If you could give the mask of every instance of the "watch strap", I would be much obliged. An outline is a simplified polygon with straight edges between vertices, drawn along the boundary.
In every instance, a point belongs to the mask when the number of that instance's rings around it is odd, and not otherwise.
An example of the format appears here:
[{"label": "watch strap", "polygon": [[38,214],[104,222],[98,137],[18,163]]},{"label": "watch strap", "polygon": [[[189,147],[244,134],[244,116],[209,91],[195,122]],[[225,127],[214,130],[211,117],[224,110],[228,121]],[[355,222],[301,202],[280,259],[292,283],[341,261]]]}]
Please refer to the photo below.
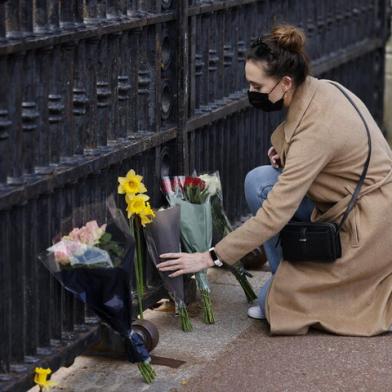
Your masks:
[{"label": "watch strap", "polygon": [[209,253],[213,261],[216,266],[220,267],[224,264],[222,262],[219,258],[215,251],[214,247],[213,247],[209,249]]}]

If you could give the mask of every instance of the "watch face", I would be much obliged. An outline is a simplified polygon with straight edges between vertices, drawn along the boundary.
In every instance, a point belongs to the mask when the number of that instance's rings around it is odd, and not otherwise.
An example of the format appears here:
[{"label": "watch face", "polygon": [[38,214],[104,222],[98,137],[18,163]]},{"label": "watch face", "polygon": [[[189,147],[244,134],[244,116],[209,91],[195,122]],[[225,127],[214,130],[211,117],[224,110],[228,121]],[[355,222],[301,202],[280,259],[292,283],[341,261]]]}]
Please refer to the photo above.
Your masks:
[{"label": "watch face", "polygon": [[211,257],[213,261],[215,266],[221,267],[224,264],[219,259],[215,251],[214,252],[214,248],[210,248],[209,251]]},{"label": "watch face", "polygon": [[214,259],[214,264],[219,267],[220,267],[224,264],[218,259],[216,259],[215,261]]}]

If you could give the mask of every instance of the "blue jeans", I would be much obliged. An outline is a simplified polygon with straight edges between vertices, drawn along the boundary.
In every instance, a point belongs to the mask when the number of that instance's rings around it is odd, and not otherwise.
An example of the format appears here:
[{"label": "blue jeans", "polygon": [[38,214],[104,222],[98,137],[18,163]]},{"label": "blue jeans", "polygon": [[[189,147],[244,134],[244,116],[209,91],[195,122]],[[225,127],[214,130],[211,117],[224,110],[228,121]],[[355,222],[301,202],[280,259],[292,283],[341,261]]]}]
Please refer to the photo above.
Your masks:
[{"label": "blue jeans", "polygon": [[[282,169],[278,168],[274,168],[270,165],[266,165],[257,167],[249,172],[245,179],[245,195],[248,206],[254,216],[267,197],[269,192],[277,181]],[[258,295],[258,302],[263,314],[265,314],[264,306],[267,292],[276,271],[282,258],[282,250],[280,245],[275,246],[278,239],[279,233],[263,243],[265,254],[271,268],[272,275],[264,284],[261,288]],[[314,206],[313,202],[309,198],[305,197],[302,201],[294,216],[297,220],[304,221],[310,221],[310,216]]]}]

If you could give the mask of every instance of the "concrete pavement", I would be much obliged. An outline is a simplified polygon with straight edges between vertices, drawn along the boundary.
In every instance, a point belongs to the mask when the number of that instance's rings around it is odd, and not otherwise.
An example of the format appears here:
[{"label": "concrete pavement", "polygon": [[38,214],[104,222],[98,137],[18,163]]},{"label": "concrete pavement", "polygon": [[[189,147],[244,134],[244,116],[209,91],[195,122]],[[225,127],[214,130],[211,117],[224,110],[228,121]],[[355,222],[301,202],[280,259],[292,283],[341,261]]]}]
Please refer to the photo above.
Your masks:
[{"label": "concrete pavement", "polygon": [[[172,313],[154,310],[147,310],[144,317],[157,324],[160,334],[160,342],[153,355],[185,361],[178,369],[154,364],[158,376],[154,384],[148,386],[142,382],[135,365],[113,359],[82,356],[77,358],[73,366],[61,369],[51,378],[59,383],[52,391],[75,392],[93,392],[97,391],[118,392],[128,391],[171,392],[189,391],[212,392],[226,391],[311,392],[358,391],[371,392],[392,391],[392,379],[391,334],[369,338],[341,337],[314,331],[305,336],[291,337],[269,336],[267,322],[249,319],[246,314],[248,306],[241,289],[229,272],[213,269],[209,273],[217,324],[208,326],[202,323],[199,304],[193,304],[189,309],[194,329],[190,334],[179,330],[178,321]],[[271,275],[265,267],[263,271],[256,271],[251,282],[255,290]]]}]

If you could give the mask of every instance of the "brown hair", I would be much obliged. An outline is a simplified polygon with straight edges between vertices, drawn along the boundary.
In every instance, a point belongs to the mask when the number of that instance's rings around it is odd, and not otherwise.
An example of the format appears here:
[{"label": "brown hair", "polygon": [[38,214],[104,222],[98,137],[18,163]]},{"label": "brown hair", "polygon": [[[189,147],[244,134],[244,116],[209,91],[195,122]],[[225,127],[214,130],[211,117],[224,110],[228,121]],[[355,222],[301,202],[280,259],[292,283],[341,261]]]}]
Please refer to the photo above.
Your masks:
[{"label": "brown hair", "polygon": [[292,77],[296,86],[298,86],[304,82],[309,72],[309,60],[305,52],[305,42],[306,38],[303,30],[292,25],[286,24],[274,26],[269,34],[262,36],[252,43],[246,55],[246,60],[252,60],[257,61],[264,60],[267,64],[265,71],[268,76],[275,76],[280,78],[287,75]]}]

